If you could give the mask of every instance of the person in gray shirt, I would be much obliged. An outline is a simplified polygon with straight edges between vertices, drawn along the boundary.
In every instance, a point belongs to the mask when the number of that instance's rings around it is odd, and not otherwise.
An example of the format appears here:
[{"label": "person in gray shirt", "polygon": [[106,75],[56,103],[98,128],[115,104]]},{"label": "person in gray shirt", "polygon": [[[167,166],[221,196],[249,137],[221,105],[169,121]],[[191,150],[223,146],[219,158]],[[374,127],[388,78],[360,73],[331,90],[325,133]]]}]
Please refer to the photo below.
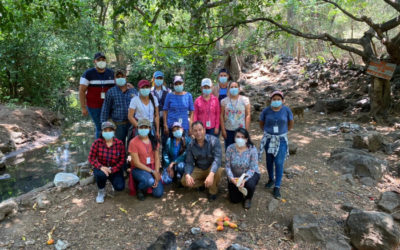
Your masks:
[{"label": "person in gray shirt", "polygon": [[191,141],[187,147],[185,166],[185,174],[183,179],[182,177],[182,185],[186,187],[195,188],[208,188],[209,192],[208,200],[212,201],[216,199],[218,190],[218,186],[223,170],[221,167],[221,160],[222,154],[221,149],[221,145],[217,137],[206,134],[206,130],[204,126],[200,121],[197,121],[192,124],[192,132],[195,139]]}]

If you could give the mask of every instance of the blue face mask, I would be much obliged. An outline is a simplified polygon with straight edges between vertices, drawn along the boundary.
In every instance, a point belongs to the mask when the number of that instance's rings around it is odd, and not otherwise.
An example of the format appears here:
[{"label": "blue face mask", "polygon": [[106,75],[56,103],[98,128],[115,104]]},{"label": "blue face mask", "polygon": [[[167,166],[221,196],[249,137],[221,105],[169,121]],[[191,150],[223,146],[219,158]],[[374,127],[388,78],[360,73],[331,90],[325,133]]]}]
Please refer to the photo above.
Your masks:
[{"label": "blue face mask", "polygon": [[114,131],[112,131],[106,132],[104,131],[103,130],[102,135],[105,140],[109,140],[113,138],[114,136]]},{"label": "blue face mask", "polygon": [[144,96],[148,96],[150,93],[150,89],[148,88],[142,88],[144,89],[140,89],[140,95]]},{"label": "blue face mask", "polygon": [[271,106],[276,108],[281,106],[282,105],[282,101],[278,100],[277,101],[273,101],[271,102]]},{"label": "blue face mask", "polygon": [[213,89],[203,89],[202,92],[203,94],[207,95],[211,94],[212,90]]},{"label": "blue face mask", "polygon": [[126,83],[126,79],[124,78],[118,78],[115,80],[117,85],[120,86],[124,86]]},{"label": "blue face mask", "polygon": [[228,79],[228,77],[219,77],[219,82],[222,83],[226,83]]},{"label": "blue face mask", "polygon": [[150,131],[150,129],[138,129],[138,133],[140,136],[144,136],[143,137],[148,135]]},{"label": "blue face mask", "polygon": [[163,79],[155,79],[155,84],[156,86],[160,86],[163,85]]},{"label": "blue face mask", "polygon": [[173,132],[173,136],[176,138],[181,138],[183,133],[181,129],[179,129]]},{"label": "blue face mask", "polygon": [[239,94],[239,88],[230,88],[230,90],[229,90],[231,95],[235,96]]},{"label": "blue face mask", "polygon": [[179,85],[174,86],[174,90],[177,92],[182,92],[184,88],[183,84]]}]

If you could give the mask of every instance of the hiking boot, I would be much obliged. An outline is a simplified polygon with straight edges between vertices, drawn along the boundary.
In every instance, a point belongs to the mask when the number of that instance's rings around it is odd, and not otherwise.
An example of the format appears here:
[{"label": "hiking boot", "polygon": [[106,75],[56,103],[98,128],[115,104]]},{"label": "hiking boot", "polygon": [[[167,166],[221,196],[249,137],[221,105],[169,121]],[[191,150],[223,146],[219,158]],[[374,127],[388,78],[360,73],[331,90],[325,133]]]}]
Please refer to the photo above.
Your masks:
[{"label": "hiking boot", "polygon": [[217,196],[216,194],[209,194],[208,197],[208,201],[211,202],[216,200]]},{"label": "hiking boot", "polygon": [[273,180],[269,180],[268,183],[265,184],[265,186],[267,189],[272,188],[273,184],[274,186],[274,181]]},{"label": "hiking boot", "polygon": [[96,198],[96,203],[104,203],[104,199],[106,194],[104,187],[103,189],[100,189],[98,190],[98,194]]},{"label": "hiking boot", "polygon": [[275,187],[273,191],[273,195],[275,199],[281,199],[280,188],[276,187]]},{"label": "hiking boot", "polygon": [[143,201],[145,200],[145,196],[142,190],[137,190],[137,196],[138,200]]},{"label": "hiking boot", "polygon": [[243,207],[246,209],[250,209],[251,207],[251,199],[246,199],[243,204]]}]

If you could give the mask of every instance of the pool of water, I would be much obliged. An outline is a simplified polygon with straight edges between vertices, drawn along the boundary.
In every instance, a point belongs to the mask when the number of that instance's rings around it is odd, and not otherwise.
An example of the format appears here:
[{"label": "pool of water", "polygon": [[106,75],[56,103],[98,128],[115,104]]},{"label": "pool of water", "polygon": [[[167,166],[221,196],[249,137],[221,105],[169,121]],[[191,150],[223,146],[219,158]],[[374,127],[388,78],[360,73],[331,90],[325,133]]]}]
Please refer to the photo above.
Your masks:
[{"label": "pool of water", "polygon": [[63,131],[56,143],[9,158],[6,162],[7,167],[4,171],[0,173],[0,201],[26,193],[35,188],[40,187],[52,181],[56,173],[61,172],[72,172],[76,171],[76,165],[87,160],[91,144],[94,140],[94,129],[90,120],[77,122]]}]

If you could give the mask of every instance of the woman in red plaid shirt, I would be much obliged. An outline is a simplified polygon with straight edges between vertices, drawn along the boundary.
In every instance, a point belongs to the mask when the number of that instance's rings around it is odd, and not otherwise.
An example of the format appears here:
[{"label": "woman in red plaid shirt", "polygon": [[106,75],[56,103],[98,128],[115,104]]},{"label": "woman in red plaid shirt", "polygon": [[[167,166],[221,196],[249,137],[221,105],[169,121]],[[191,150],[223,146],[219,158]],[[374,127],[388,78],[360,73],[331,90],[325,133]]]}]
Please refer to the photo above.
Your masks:
[{"label": "woman in red plaid shirt", "polygon": [[125,181],[123,175],[123,171],[122,167],[125,161],[125,155],[126,155],[124,143],[120,140],[114,137],[116,127],[114,123],[107,121],[102,123],[102,135],[92,144],[88,159],[90,163],[94,168],[94,176],[99,190],[96,199],[96,203],[104,203],[106,180],[109,179],[115,191],[122,191],[125,187]]}]

